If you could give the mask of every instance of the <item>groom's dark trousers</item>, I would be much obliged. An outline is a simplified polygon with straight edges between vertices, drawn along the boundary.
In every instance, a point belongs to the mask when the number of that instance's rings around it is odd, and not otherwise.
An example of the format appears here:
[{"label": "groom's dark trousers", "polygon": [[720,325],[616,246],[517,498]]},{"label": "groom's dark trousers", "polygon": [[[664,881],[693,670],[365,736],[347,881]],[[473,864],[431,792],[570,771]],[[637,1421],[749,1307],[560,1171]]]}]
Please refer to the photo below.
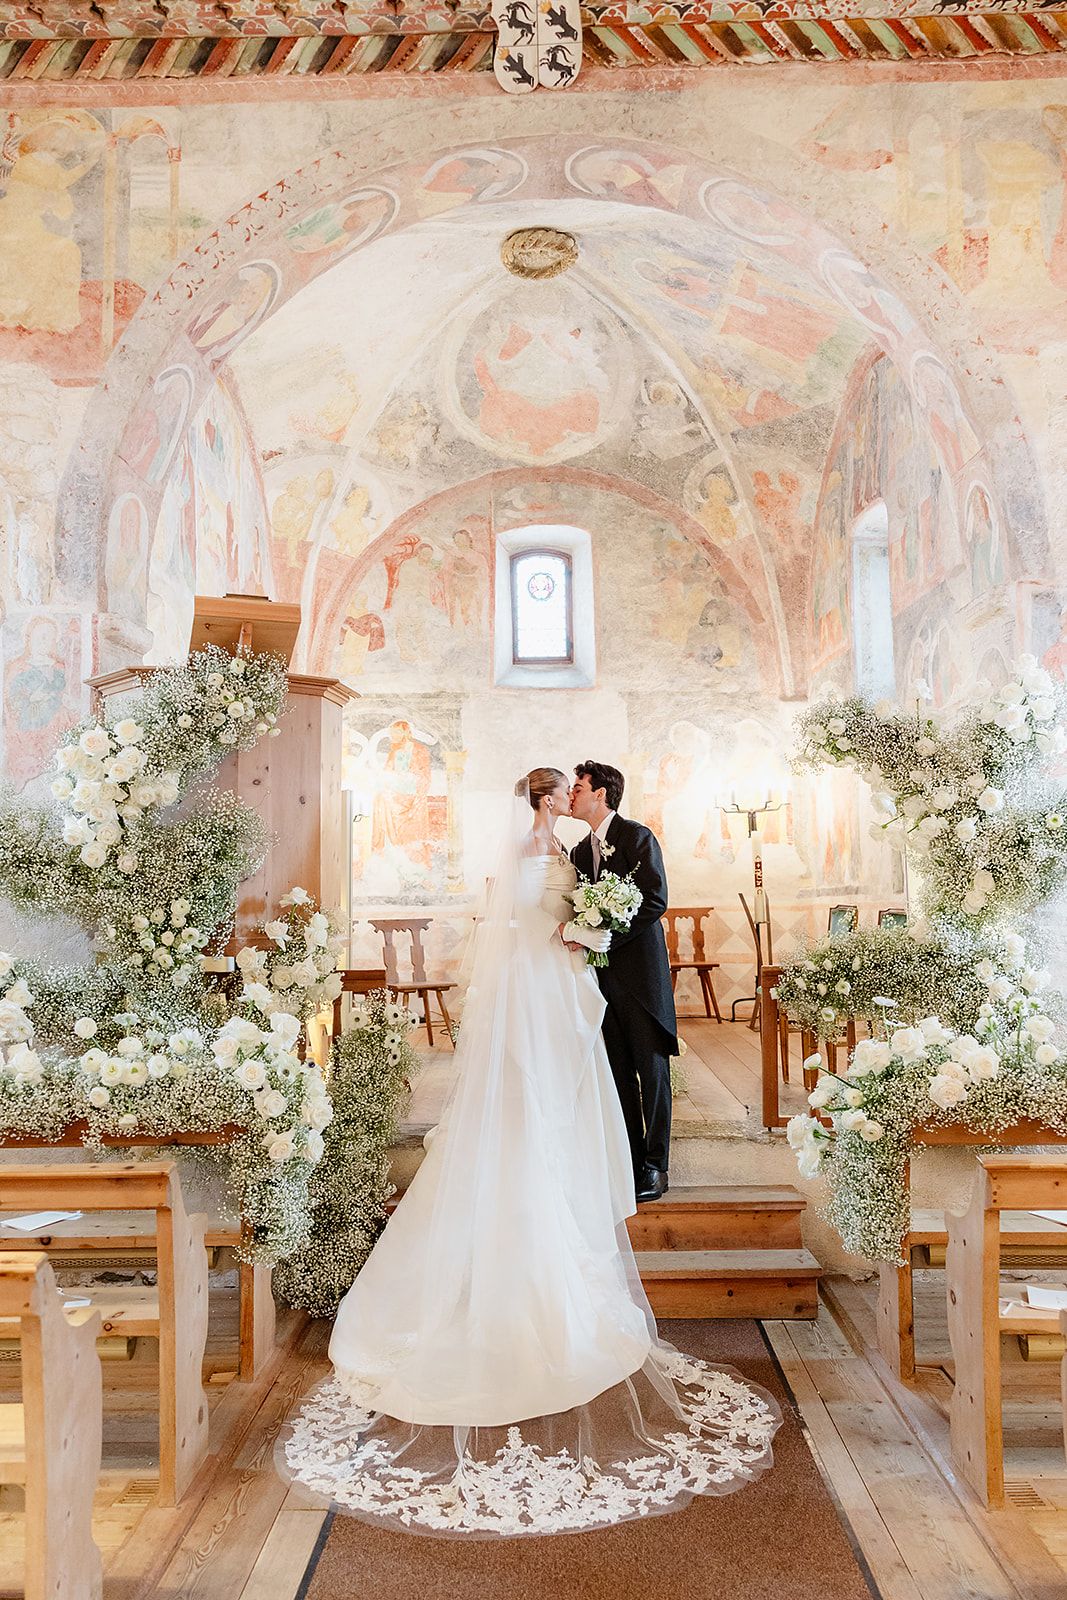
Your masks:
[{"label": "groom's dark trousers", "polygon": [[[671,1123],[670,1057],[678,1053],[677,1024],[668,957],[660,919],[667,906],[667,885],[660,846],[651,829],[615,814],[609,825],[605,841],[611,854],[604,854],[600,870],[631,876],[642,895],[642,904],[629,931],[613,934],[607,967],[595,969],[607,1006],[603,1026],[603,1036],[623,1112],[637,1177],[645,1165],[668,1172]],[[592,847],[588,836],[571,852],[574,865],[586,878],[594,877]]]}]

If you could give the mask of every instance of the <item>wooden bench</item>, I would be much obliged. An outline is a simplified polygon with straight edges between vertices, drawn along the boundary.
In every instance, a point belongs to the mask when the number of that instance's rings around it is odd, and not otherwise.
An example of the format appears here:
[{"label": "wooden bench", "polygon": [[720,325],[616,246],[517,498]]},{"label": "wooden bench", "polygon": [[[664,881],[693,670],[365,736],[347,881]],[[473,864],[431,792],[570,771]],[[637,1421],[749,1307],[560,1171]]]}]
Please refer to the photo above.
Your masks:
[{"label": "wooden bench", "polygon": [[96,1312],[82,1317],[75,1325],[66,1314],[47,1258],[39,1252],[0,1252],[0,1317],[17,1325],[21,1349],[22,1403],[0,1405],[0,1483],[23,1485],[26,1494],[24,1600],[99,1600],[102,1593],[102,1559],[92,1536],[92,1512],[101,1459],[102,1415],[101,1369],[95,1346],[100,1324]]},{"label": "wooden bench", "polygon": [[205,1249],[206,1218],[186,1214],[175,1162],[24,1166],[0,1165],[0,1213],[21,1213],[52,1209],[118,1214],[125,1225],[127,1212],[153,1212],[157,1282],[155,1287],[88,1288],[84,1292],[93,1306],[69,1309],[68,1316],[74,1324],[99,1317],[103,1333],[159,1339],[159,1407],[160,1505],[177,1506],[208,1456],[208,1400],[203,1388],[202,1371],[208,1324],[207,1259]]},{"label": "wooden bench", "polygon": [[[204,1239],[209,1250],[225,1248],[238,1254],[239,1330],[236,1377],[243,1382],[256,1379],[276,1353],[276,1311],[271,1285],[272,1267],[240,1258],[246,1254],[251,1230],[246,1222],[217,1219],[210,1223]],[[154,1148],[160,1151],[219,1144],[245,1133],[245,1128],[234,1124],[212,1132],[180,1130],[164,1136],[139,1133],[101,1135],[101,1143],[110,1149]],[[35,1135],[9,1134],[0,1135],[0,1172],[3,1168],[2,1149],[82,1149],[87,1123],[79,1121],[70,1124],[56,1139],[43,1139]],[[100,1230],[84,1224],[69,1237],[62,1236],[63,1247],[69,1251],[112,1249],[112,1240],[101,1238]],[[4,1240],[6,1248],[50,1249],[65,1225],[57,1224],[38,1236]],[[138,1244],[147,1251],[154,1251],[153,1223],[149,1217],[131,1223],[140,1235]],[[137,1249],[132,1241],[114,1248]]]},{"label": "wooden bench", "polygon": [[955,1381],[950,1410],[951,1453],[960,1473],[985,1505],[997,1507],[1004,1503],[1003,1427],[1001,1393],[1001,1332],[1035,1332],[1049,1329],[1048,1315],[1027,1315],[1026,1308],[1002,1317],[999,1297],[1002,1213],[1038,1209],[1067,1209],[1067,1155],[994,1154],[978,1156],[978,1168],[970,1206],[963,1215],[948,1214],[947,1283],[949,1332],[954,1359]]}]

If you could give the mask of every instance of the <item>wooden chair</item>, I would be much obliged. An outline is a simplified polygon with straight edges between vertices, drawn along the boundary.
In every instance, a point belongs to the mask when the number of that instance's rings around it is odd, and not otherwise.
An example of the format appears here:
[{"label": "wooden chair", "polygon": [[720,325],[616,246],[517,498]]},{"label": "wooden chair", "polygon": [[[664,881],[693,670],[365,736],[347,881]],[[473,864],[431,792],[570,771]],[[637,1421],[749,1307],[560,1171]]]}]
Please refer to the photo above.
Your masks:
[{"label": "wooden chair", "polygon": [[342,981],[342,993],[333,1002],[333,1015],[332,1038],[338,1038],[342,1030],[343,995],[366,994],[387,987],[387,970],[383,968],[343,969],[340,974]]},{"label": "wooden chair", "polygon": [[17,1325],[20,1344],[22,1403],[0,1405],[0,1484],[21,1484],[25,1491],[25,1600],[101,1600],[103,1562],[92,1535],[92,1508],[101,1462],[102,1416],[102,1379],[96,1344],[101,1322],[97,1313],[83,1314],[76,1322],[64,1309],[51,1268],[42,1252],[0,1252],[0,1318]]},{"label": "wooden chair", "polygon": [[[372,927],[382,934],[387,987],[394,996],[417,994],[422,998],[428,1042],[432,1048],[434,1040],[429,995],[435,995],[450,1043],[452,1043],[452,1024],[444,998],[444,993],[456,986],[451,982],[440,983],[429,981],[426,977],[422,935],[431,924],[431,918],[403,917],[369,919]],[[411,982],[399,977],[399,955],[397,938],[406,932],[410,937],[410,963],[412,971]]]},{"label": "wooden chair", "polygon": [[[676,990],[679,972],[689,970],[696,971],[703,998],[706,1017],[710,1019],[713,1013],[718,1024],[723,1022],[714,986],[712,973],[719,968],[720,963],[706,959],[704,921],[714,908],[677,907],[667,909],[662,919],[665,929],[672,984],[672,990]],[[688,921],[692,924],[692,959],[682,959],[679,954],[679,940],[678,923]]]},{"label": "wooden chair", "polygon": [[[961,1215],[948,1214],[947,1279],[949,1333],[954,1357],[955,1381],[950,1410],[950,1436],[953,1459],[960,1472],[985,1505],[996,1507],[1004,1503],[1003,1427],[1001,1385],[1001,1333],[1047,1332],[1051,1324],[1047,1313],[1027,1318],[1024,1307],[1007,1316],[1001,1313],[999,1295],[1002,1212],[1067,1207],[1067,1155],[992,1154],[980,1156],[970,1208]],[[1051,1327],[1054,1332],[1060,1319],[1053,1317]]]},{"label": "wooden chair", "polygon": [[[155,1212],[156,1287],[92,1287],[86,1290],[92,1307],[71,1309],[68,1315],[76,1324],[100,1314],[102,1331],[107,1334],[159,1340],[160,1472],[159,1504],[177,1506],[206,1459],[208,1447],[208,1400],[203,1388],[202,1371],[208,1324],[208,1290],[204,1216],[189,1217],[184,1206],[175,1162],[22,1166],[0,1165],[0,1214],[53,1209],[100,1213]],[[114,1248],[115,1240],[102,1233],[96,1238],[97,1248]],[[18,1249],[22,1241],[4,1237],[8,1250]]]}]

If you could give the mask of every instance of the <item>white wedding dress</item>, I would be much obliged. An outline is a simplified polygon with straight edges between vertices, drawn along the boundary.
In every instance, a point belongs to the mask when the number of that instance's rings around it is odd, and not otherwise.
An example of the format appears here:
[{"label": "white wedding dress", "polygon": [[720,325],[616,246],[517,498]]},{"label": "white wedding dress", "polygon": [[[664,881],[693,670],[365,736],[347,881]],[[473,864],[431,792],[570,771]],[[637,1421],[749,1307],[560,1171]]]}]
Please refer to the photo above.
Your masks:
[{"label": "white wedding dress", "polygon": [[457,1048],[458,1086],[417,1174],[339,1309],[329,1349],[335,1374],[308,1397],[279,1449],[279,1466],[293,1482],[330,1497],[337,1510],[412,1531],[455,1536],[541,1534],[591,1528],[681,1507],[696,1493],[722,1494],[741,1487],[769,1466],[779,1414],[772,1398],[730,1372],[687,1357],[661,1342],[638,1276],[624,1221],[635,1210],[633,1173],[624,1122],[600,1033],[604,1003],[592,969],[557,937],[577,875],[565,854],[530,855],[528,808],[525,839],[496,878],[490,913],[482,924]]}]

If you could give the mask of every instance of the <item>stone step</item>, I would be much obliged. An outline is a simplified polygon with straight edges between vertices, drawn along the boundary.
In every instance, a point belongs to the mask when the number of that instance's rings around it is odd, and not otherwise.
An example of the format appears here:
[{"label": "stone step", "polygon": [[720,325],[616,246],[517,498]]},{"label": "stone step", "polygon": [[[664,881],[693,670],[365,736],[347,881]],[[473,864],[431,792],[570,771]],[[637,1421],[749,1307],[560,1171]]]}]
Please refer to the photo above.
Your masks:
[{"label": "stone step", "polygon": [[801,1248],[801,1219],[806,1201],[793,1186],[728,1185],[703,1185],[671,1188],[661,1200],[642,1203],[635,1215],[628,1219],[628,1230],[634,1251]]},{"label": "stone step", "polygon": [[660,1318],[712,1318],[811,1319],[817,1315],[820,1262],[806,1249],[758,1249],[656,1250],[635,1252],[639,1273],[653,1311]]}]

